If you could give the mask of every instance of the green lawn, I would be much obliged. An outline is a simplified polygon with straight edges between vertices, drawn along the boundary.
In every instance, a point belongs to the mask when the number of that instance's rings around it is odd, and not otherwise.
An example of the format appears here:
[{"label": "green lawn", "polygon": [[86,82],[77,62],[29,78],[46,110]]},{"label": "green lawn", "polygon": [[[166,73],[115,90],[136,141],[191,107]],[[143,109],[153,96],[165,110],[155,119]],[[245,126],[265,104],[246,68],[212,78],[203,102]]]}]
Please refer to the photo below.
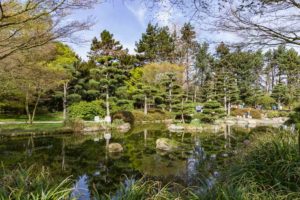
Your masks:
[{"label": "green lawn", "polygon": [[65,127],[63,123],[54,123],[50,124],[46,123],[44,124],[31,124],[33,125],[25,124],[10,124],[0,125],[0,129],[1,131],[6,130],[16,130],[33,131],[43,131],[57,129]]},{"label": "green lawn", "polygon": [[[36,115],[35,117],[35,121],[61,121],[63,120],[63,116],[61,112],[56,112],[58,113],[51,113],[40,115]],[[20,115],[4,114],[0,114],[0,122],[25,122],[27,120],[27,116],[25,115]]]}]

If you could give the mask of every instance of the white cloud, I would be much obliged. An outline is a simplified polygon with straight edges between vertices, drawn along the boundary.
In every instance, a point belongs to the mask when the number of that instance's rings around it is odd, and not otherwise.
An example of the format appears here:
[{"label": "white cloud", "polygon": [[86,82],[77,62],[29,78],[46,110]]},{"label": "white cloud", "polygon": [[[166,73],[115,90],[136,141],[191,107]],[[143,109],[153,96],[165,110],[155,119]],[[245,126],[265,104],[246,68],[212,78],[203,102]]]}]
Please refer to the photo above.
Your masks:
[{"label": "white cloud", "polygon": [[138,21],[142,26],[146,26],[146,18],[147,8],[142,4],[132,3],[134,2],[130,3],[131,4],[125,2],[125,5],[128,10],[135,16]]},{"label": "white cloud", "polygon": [[157,18],[158,23],[163,26],[166,26],[170,24],[172,18],[175,14],[175,11],[169,1],[164,0],[159,2],[159,7],[156,18]]}]

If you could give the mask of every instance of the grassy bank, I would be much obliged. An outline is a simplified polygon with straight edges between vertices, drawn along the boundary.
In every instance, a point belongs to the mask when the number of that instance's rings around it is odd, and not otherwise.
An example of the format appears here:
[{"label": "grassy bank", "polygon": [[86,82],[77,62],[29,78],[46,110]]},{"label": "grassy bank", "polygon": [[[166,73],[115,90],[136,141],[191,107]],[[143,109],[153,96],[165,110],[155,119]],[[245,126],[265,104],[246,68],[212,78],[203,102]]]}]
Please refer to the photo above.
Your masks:
[{"label": "grassy bank", "polygon": [[63,123],[47,123],[43,124],[31,124],[33,125],[25,124],[8,124],[0,125],[0,135],[5,136],[20,136],[33,135],[31,134],[37,135],[44,134],[63,133],[67,133],[71,132],[71,129],[66,127],[65,127]]},{"label": "grassy bank", "polygon": [[[63,114],[61,112],[57,112],[55,113],[41,114],[37,114],[35,117],[35,121],[62,121],[63,119]],[[8,114],[0,114],[0,122],[26,122],[28,119],[27,115]]]}]

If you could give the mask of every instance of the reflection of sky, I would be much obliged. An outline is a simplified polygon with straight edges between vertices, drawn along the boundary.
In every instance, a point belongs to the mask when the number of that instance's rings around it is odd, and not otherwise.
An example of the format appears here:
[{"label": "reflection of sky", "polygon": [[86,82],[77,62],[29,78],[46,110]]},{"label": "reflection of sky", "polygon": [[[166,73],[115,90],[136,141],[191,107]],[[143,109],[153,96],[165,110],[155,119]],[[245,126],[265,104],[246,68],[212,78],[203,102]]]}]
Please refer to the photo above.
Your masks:
[{"label": "reflection of sky", "polygon": [[79,200],[85,200],[90,199],[90,194],[87,181],[88,181],[88,177],[86,175],[82,175],[84,176],[79,177],[75,184],[73,192],[72,191],[71,197],[74,197]]},{"label": "reflection of sky", "polygon": [[[134,53],[135,43],[137,41],[141,38],[141,34],[145,31],[148,22],[159,23],[159,25],[168,25],[170,29],[179,28],[187,19],[177,10],[170,8],[170,5],[163,3],[154,13],[149,11],[145,6],[138,1],[113,0],[106,3],[99,4],[90,10],[80,10],[74,13],[71,18],[84,20],[90,16],[96,21],[95,25],[88,31],[83,31],[77,34],[78,37],[87,41],[86,43],[76,44],[70,44],[74,49],[82,58],[86,58],[86,55],[89,50],[91,41],[94,36],[98,37],[103,30],[106,29],[113,33],[116,39],[122,43],[124,47],[129,49],[130,53]],[[212,34],[204,31],[200,31],[197,27],[198,39],[201,41],[215,42],[222,41],[231,41],[236,40],[236,37],[231,34],[219,33]]]}]

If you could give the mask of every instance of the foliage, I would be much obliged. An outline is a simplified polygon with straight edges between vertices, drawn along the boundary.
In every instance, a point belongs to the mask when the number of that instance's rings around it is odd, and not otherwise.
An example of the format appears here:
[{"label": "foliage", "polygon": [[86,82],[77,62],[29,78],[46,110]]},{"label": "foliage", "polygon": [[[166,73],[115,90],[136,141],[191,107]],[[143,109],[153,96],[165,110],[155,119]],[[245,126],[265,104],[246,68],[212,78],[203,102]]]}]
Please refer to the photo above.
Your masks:
[{"label": "foliage", "polygon": [[213,101],[208,101],[204,103],[203,107],[203,111],[201,114],[195,115],[195,118],[199,118],[202,122],[211,123],[212,123],[216,120],[225,116],[225,112],[224,109],[219,102],[215,101],[211,100]]},{"label": "foliage", "polygon": [[298,106],[298,108],[297,106],[291,114],[290,113],[289,120],[286,122],[289,124],[295,124],[296,126],[296,128],[299,132],[300,128],[300,106]]},{"label": "foliage", "polygon": [[150,122],[163,120],[172,119],[172,115],[169,113],[160,111],[158,112],[152,112],[150,111],[146,116],[143,111],[135,110],[131,112],[134,116],[135,120],[135,122],[149,121]]},{"label": "foliage", "polygon": [[70,118],[65,121],[65,126],[69,127],[69,129],[70,127],[72,131],[76,133],[81,132],[84,128],[84,121],[82,119],[78,118]]},{"label": "foliage", "polygon": [[293,199],[298,198],[300,189],[299,191],[300,174],[298,168],[300,162],[298,148],[297,135],[294,135],[289,132],[282,132],[275,134],[264,134],[259,137],[258,141],[253,144],[246,154],[239,159],[237,158],[236,163],[232,165],[228,171],[222,183],[215,186],[213,190],[205,197],[202,199]]},{"label": "foliage", "polygon": [[285,117],[289,117],[290,113],[285,111],[270,110],[265,112],[267,117],[270,118]]},{"label": "foliage", "polygon": [[127,123],[130,123],[132,126],[134,123],[135,119],[133,114],[129,111],[119,111],[115,113],[112,116],[112,120],[113,122],[118,119],[118,120],[122,120]]},{"label": "foliage", "polygon": [[167,26],[163,27],[158,27],[158,25],[152,25],[150,22],[148,25],[145,33],[143,33],[141,39],[134,45],[136,45],[136,49],[135,49],[138,54],[139,59],[143,60],[147,62],[172,61],[174,52],[175,48],[174,39],[171,34],[170,35],[169,29]]},{"label": "foliage", "polygon": [[231,115],[234,116],[238,116],[242,117],[248,113],[249,112],[252,117],[252,118],[256,119],[260,119],[262,118],[262,114],[260,110],[249,108],[239,109],[241,108],[232,108]]},{"label": "foliage", "polygon": [[0,199],[12,200],[23,199],[36,199],[49,200],[58,199],[65,200],[70,199],[70,195],[72,191],[71,184],[71,180],[68,178],[63,180],[59,183],[53,183],[53,181],[48,170],[43,167],[41,169],[37,166],[32,166],[27,169],[23,168],[20,166],[13,170],[9,170],[2,167],[0,171]]},{"label": "foliage", "polygon": [[276,103],[275,99],[273,98],[269,95],[264,95],[260,97],[259,97],[256,102],[256,104],[261,105],[262,105],[264,109],[271,109],[271,106]]},{"label": "foliage", "polygon": [[89,102],[83,101],[74,104],[69,107],[69,117],[72,118],[79,118],[87,120],[93,120],[95,116],[97,116],[104,117],[105,113],[105,109],[103,109],[104,105],[103,101],[99,100],[97,100],[95,101]]}]

